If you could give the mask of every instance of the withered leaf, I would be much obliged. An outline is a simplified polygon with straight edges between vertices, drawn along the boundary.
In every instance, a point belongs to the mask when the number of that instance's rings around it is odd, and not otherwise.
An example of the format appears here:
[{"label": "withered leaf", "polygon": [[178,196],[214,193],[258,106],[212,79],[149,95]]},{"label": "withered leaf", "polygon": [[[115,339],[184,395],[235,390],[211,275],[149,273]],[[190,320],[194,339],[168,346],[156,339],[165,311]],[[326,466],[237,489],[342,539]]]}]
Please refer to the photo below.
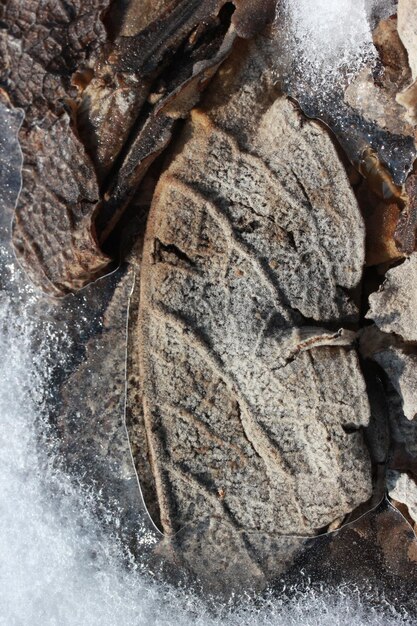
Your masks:
[{"label": "withered leaf", "polygon": [[[175,56],[181,46],[187,46],[187,41],[196,28],[199,36],[208,28],[202,27],[200,34],[198,30],[201,21],[216,22],[216,16],[223,3],[219,0],[212,0],[208,2],[183,2],[173,3],[157,18],[134,36],[119,36],[109,50],[104,50],[103,55],[96,67],[94,78],[84,91],[77,115],[79,128],[95,164],[101,182],[108,174],[126,141],[136,120],[138,128],[132,130],[137,135],[146,120],[146,116],[153,112],[151,107],[140,120],[140,113],[153,87],[156,103],[163,97],[169,97],[177,87],[193,74],[193,66],[198,59],[193,58],[193,44],[189,42],[189,52]],[[159,85],[154,83],[165,68],[175,63],[170,77],[171,85],[166,85],[162,80]]]},{"label": "withered leaf", "polygon": [[117,35],[131,37],[143,30],[152,22],[159,18],[163,13],[181,2],[181,0],[126,0],[122,3],[112,3],[108,15],[106,22]]},{"label": "withered leaf", "polygon": [[395,236],[402,210],[402,199],[389,194],[388,198],[384,198],[383,178],[377,174],[374,180],[368,169],[368,177],[363,178],[355,189],[360,208],[364,218],[366,229],[366,266],[373,266],[396,261],[404,256],[402,249],[396,244]]},{"label": "withered leaf", "polygon": [[408,56],[408,60],[412,75],[412,81],[397,97],[397,101],[407,109],[410,119],[413,123],[417,122],[417,44],[417,29],[416,25],[417,21],[417,7],[414,0],[399,0],[398,5],[398,31],[402,42],[407,50]]},{"label": "withered leaf", "polygon": [[106,35],[100,16],[108,5],[108,0],[90,0],[86,2],[74,2],[70,5],[52,0],[40,4],[34,1],[22,3],[12,0],[0,6],[0,18],[3,26],[0,32],[0,80],[15,106],[22,107],[25,113],[25,120],[20,133],[20,142],[24,154],[23,187],[17,208],[14,229],[14,242],[19,259],[36,284],[55,295],[60,295],[75,287],[80,287],[100,274],[109,261],[97,247],[91,227],[91,212],[98,199],[98,189],[94,169],[82,145],[72,130],[69,118],[63,106],[71,90],[71,75],[76,68],[93,63],[95,53]]},{"label": "withered leaf", "polygon": [[[237,32],[230,22],[233,4],[218,0],[160,3],[157,18],[149,23],[150,14],[143,15],[143,30],[131,36],[126,36],[122,20],[119,34],[113,43],[105,43],[105,32],[100,16],[108,2],[92,0],[90,4],[68,8],[60,3],[47,3],[35,18],[36,8],[30,4],[24,11],[16,1],[1,10],[7,28],[1,32],[4,57],[2,80],[12,92],[15,103],[26,108],[27,120],[22,142],[27,157],[24,186],[31,189],[31,203],[27,192],[22,195],[16,217],[14,236],[16,252],[35,282],[54,295],[61,295],[81,287],[104,273],[109,261],[100,247],[117,223],[150,165],[170,141],[175,121],[188,113],[219,66],[229,53]],[[46,161],[51,165],[50,173],[63,183],[64,174],[70,178],[91,179],[89,193],[85,196],[83,184],[78,185],[79,194],[65,188],[60,195],[49,179],[46,189],[41,175]],[[237,12],[241,19],[254,8],[251,3],[241,2]],[[73,130],[63,107],[70,106],[78,127]],[[270,6],[256,28],[261,28],[273,17]],[[74,85],[81,91],[81,102],[76,105]],[[59,197],[52,208],[51,189]],[[133,13],[138,10],[134,2],[127,6]],[[83,154],[80,136],[90,157]],[[77,167],[83,171],[79,174],[71,171]],[[99,59],[94,66],[94,60],[99,49]],[[47,225],[49,233],[41,231]]]},{"label": "withered leaf", "polygon": [[214,58],[196,63],[196,69],[190,78],[186,80],[160,101],[149,115],[138,133],[132,140],[121,165],[104,196],[103,201],[98,208],[98,214],[97,225],[100,232],[101,239],[105,240],[136,191],[138,186],[150,165],[159,154],[165,149],[171,138],[175,122],[180,117],[184,117],[198,100],[202,91],[223,60],[228,56],[235,37],[234,32],[229,32],[225,37],[224,41]]},{"label": "withered leaf", "polygon": [[9,0],[0,5],[0,77],[1,85],[9,94],[13,104],[25,110],[27,124],[36,119],[40,120],[47,111],[61,112],[60,99],[67,96],[71,74],[79,67],[91,62],[98,47],[107,37],[100,16],[108,7],[110,0],[73,0],[70,5],[56,0],[49,0],[40,3],[36,0]]},{"label": "withered leaf", "polygon": [[414,253],[400,265],[391,269],[387,272],[385,281],[378,292],[371,294],[369,299],[370,307],[366,317],[373,320],[383,332],[397,334],[406,341],[417,341],[417,292],[415,288],[417,277],[417,253]]},{"label": "withered leaf", "polygon": [[99,250],[91,226],[91,215],[98,198],[98,187],[92,165],[86,154],[83,146],[70,129],[70,118],[64,113],[58,119],[52,114],[47,114],[42,122],[26,130],[24,137],[24,153],[23,186],[13,225],[13,241],[17,255],[35,284],[40,284],[44,290],[52,295],[59,296],[84,285],[102,274],[111,260]]},{"label": "withered leaf", "polygon": [[[266,40],[238,49],[220,70],[201,110],[195,109],[182,134],[179,149],[157,187],[147,227],[141,279],[140,312],[134,335],[139,347],[140,397],[143,402],[143,424],[136,427],[145,431],[156,493],[144,493],[153,511],[158,505],[160,525],[168,535],[182,531],[174,538],[181,557],[200,573],[220,581],[239,565],[242,576],[259,581],[279,573],[292,548],[278,549],[282,535],[313,536],[335,519],[344,516],[371,496],[370,462],[360,429],[370,419],[365,387],[349,333],[331,330],[356,316],[354,304],[345,292],[360,281],[364,256],[364,229],[358,206],[332,142],[321,126],[302,120],[291,102],[276,93],[269,67],[274,45]],[[266,562],[273,549],[274,563]]]}]

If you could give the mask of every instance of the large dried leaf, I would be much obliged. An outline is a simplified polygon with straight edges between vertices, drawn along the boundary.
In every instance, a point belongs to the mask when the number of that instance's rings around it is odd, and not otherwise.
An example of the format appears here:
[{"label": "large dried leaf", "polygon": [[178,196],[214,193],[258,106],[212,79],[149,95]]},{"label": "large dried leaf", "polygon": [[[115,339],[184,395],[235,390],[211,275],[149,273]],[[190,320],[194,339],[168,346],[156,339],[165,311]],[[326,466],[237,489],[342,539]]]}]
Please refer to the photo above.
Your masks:
[{"label": "large dried leaf", "polygon": [[[222,67],[203,111],[196,110],[184,131],[178,152],[158,185],[147,228],[141,283],[140,315],[135,335],[140,349],[141,392],[150,460],[157,491],[144,496],[157,499],[162,527],[168,535],[184,529],[177,538],[184,558],[197,568],[200,561],[208,572],[225,572],[239,562],[246,576],[258,579],[272,571],[262,565],[271,549],[276,549],[275,574],[291,554],[291,547],[279,550],[279,535],[313,535],[371,497],[370,461],[359,429],[368,423],[369,411],[365,388],[349,333],[337,331],[343,320],[355,318],[355,306],[345,292],[359,284],[364,256],[363,224],[353,192],[331,141],[323,129],[302,119],[291,103],[276,93],[268,67],[274,46],[266,42],[236,51],[233,61]],[[221,558],[213,545],[223,546]]]}]

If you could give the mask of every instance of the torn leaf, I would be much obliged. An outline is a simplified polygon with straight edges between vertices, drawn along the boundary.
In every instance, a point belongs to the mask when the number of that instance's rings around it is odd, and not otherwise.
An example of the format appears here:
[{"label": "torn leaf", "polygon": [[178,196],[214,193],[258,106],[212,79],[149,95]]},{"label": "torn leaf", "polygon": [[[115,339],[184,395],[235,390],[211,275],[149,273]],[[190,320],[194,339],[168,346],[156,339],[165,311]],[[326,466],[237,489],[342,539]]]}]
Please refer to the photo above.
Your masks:
[{"label": "torn leaf", "polygon": [[400,265],[388,271],[384,282],[377,293],[372,293],[369,299],[370,307],[366,317],[373,320],[384,333],[393,333],[399,335],[406,341],[417,342],[417,291],[415,287],[417,283],[417,253],[414,253]]}]

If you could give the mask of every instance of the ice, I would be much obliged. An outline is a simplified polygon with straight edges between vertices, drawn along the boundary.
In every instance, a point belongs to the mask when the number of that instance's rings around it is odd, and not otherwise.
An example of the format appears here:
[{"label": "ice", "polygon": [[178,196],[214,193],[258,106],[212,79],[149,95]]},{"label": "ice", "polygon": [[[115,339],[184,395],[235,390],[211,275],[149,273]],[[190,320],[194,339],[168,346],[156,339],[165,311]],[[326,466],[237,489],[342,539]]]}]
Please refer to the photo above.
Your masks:
[{"label": "ice", "polygon": [[372,58],[374,53],[371,35],[367,19],[367,12],[364,0],[339,0],[332,2],[325,0],[299,0],[287,3],[287,9],[290,26],[289,33],[294,37],[290,45],[297,57],[303,72],[307,72],[310,78],[314,78],[318,89],[328,88],[328,82],[340,79],[341,74],[347,71],[352,75],[356,74],[365,61]]},{"label": "ice", "polygon": [[[275,61],[277,81],[285,92],[296,101],[307,116],[321,120],[332,130],[350,161],[356,166],[361,162],[365,150],[370,147],[390,171],[393,181],[397,184],[403,183],[412,166],[416,153],[414,135],[406,121],[402,121],[401,132],[397,130],[398,120],[395,116],[395,128],[380,122],[366,108],[352,106],[345,97],[347,88],[355,81],[363,82],[366,76],[371,76],[378,68],[378,55],[372,39],[372,30],[381,19],[386,19],[397,11],[394,0],[283,0],[278,6],[275,33],[277,44],[277,53]],[[378,89],[374,84],[373,97],[379,99]],[[397,104],[393,98],[393,106]]]},{"label": "ice", "polygon": [[376,51],[373,44],[371,30],[376,21],[395,12],[395,3],[391,0],[285,0],[280,6],[278,13],[278,23],[285,24],[285,45],[287,54],[295,61],[296,71],[311,85],[318,91],[327,91],[335,85],[351,80],[367,64],[376,61]]},{"label": "ice", "polygon": [[157,626],[161,625],[196,626],[274,625],[279,626],[341,625],[362,626],[385,625],[398,626],[413,623],[388,604],[384,609],[370,609],[360,594],[344,586],[336,592],[310,588],[290,599],[267,597],[255,605],[248,600],[237,606],[218,606],[214,613],[209,613],[204,601],[188,590],[180,590],[157,583],[138,567],[129,569],[123,566],[121,547],[115,538],[103,532],[91,512],[89,499],[95,496],[76,489],[67,476],[54,467],[53,447],[38,449],[36,432],[42,420],[42,409],[48,374],[43,368],[49,360],[54,338],[52,328],[46,328],[45,340],[34,355],[31,350],[32,318],[11,316],[7,300],[3,299],[0,309],[1,340],[0,391],[0,624],[26,626],[94,626]]}]

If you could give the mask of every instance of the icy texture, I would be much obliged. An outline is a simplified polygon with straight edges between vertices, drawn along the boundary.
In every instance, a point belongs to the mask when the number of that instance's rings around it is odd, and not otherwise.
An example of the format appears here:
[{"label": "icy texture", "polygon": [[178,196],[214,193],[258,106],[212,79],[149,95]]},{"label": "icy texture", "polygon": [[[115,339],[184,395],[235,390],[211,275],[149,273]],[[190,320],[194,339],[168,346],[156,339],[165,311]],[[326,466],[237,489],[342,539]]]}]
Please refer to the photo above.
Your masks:
[{"label": "icy texture", "polygon": [[347,71],[352,77],[359,71],[365,62],[372,59],[375,53],[368,22],[368,13],[365,0],[338,0],[334,3],[327,0],[287,0],[286,9],[289,20],[290,30],[289,45],[299,64],[308,75],[310,79],[314,78],[317,89],[328,89],[329,81],[334,82],[341,79],[341,74]]},{"label": "icy texture", "polygon": [[35,430],[41,416],[46,390],[45,382],[49,373],[43,368],[51,355],[50,348],[56,339],[49,326],[45,325],[45,342],[34,355],[30,351],[31,322],[24,315],[12,321],[8,315],[7,304],[4,299],[0,309],[1,340],[0,387],[0,555],[0,623],[9,626],[27,624],[32,626],[59,625],[156,625],[203,626],[265,625],[273,624],[277,626],[344,625],[348,613],[350,626],[403,625],[412,623],[390,606],[372,612],[364,606],[362,597],[353,590],[343,587],[335,594],[325,590],[317,591],[311,589],[292,600],[267,598],[257,607],[247,603],[235,608],[219,607],[217,616],[209,616],[205,605],[190,592],[179,592],[155,583],[139,569],[129,571],[122,569],[120,547],[111,536],[103,535],[89,510],[94,494],[83,494],[73,487],[67,477],[55,469],[46,449],[37,455]]},{"label": "icy texture", "polygon": [[[379,21],[387,18],[396,11],[394,2],[390,0],[286,0],[278,5],[276,25],[276,37],[282,47],[276,57],[277,78],[286,93],[295,99],[307,115],[321,120],[332,129],[352,163],[360,163],[366,147],[371,147],[388,167],[396,184],[402,183],[411,167],[415,154],[414,140],[410,128],[404,128],[400,134],[395,127],[381,125],[367,110],[367,99],[352,106],[346,98],[346,88],[355,81],[363,82],[365,74],[371,76],[373,71],[377,67],[378,55],[372,39],[372,30]],[[379,100],[378,90],[374,88],[373,97]],[[394,98],[392,106],[396,105]]]},{"label": "icy texture", "polygon": [[287,53],[296,60],[297,70],[309,84],[314,85],[317,92],[326,92],[331,88],[354,78],[367,63],[373,63],[377,57],[372,38],[371,29],[377,21],[395,13],[395,1],[388,0],[285,0],[278,12],[278,20],[284,20],[287,31],[286,44]]}]

